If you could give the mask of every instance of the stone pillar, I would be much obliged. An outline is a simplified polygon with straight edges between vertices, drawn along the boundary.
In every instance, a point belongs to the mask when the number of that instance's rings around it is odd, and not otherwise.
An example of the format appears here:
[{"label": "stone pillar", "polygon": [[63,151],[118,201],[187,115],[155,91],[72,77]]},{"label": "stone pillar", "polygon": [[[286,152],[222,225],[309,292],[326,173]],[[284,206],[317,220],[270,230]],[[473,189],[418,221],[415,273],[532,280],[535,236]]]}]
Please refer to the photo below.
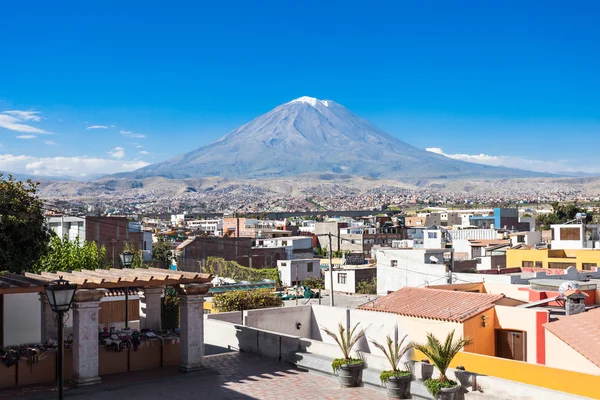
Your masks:
[{"label": "stone pillar", "polygon": [[153,287],[151,288],[144,288],[139,294],[140,298],[139,302],[140,312],[140,329],[149,329],[160,332],[162,324],[162,305],[161,296],[163,292],[162,287]]},{"label": "stone pillar", "polygon": [[98,312],[100,308],[100,301],[104,296],[104,290],[78,290],[74,296],[73,309],[73,368],[74,374],[71,381],[77,386],[84,386],[100,383],[99,371],[98,338],[99,331],[98,326]]},{"label": "stone pillar", "polygon": [[204,368],[204,334],[203,330],[204,312],[203,308],[204,296],[207,293],[210,286],[207,284],[190,284],[177,287],[180,297],[180,339],[181,355],[180,370],[187,372],[198,370]]},{"label": "stone pillar", "polygon": [[58,326],[56,321],[55,316],[51,308],[47,297],[45,293],[39,293],[39,299],[41,303],[41,341],[44,342],[50,339],[58,340]]}]

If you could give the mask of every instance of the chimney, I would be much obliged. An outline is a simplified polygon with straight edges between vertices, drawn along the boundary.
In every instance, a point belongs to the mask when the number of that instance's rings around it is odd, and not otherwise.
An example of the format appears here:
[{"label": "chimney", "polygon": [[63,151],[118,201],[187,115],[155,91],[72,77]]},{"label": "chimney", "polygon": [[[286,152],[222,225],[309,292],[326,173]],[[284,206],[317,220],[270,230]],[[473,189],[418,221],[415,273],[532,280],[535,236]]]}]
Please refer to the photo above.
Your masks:
[{"label": "chimney", "polygon": [[584,301],[587,296],[579,290],[570,290],[564,293],[565,299],[565,310],[567,316],[573,315],[585,312],[585,305]]}]

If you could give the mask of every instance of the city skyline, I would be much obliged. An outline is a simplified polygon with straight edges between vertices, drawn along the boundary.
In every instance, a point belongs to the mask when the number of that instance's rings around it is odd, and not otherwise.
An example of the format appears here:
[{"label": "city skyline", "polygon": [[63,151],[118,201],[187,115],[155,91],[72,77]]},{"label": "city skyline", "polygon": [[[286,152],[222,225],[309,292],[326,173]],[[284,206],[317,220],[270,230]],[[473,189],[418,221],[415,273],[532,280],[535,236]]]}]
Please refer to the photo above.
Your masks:
[{"label": "city skyline", "polygon": [[600,63],[597,40],[600,29],[592,22],[599,8],[595,2],[580,3],[576,9],[557,2],[503,3],[500,7],[465,1],[448,6],[438,4],[434,10],[421,6],[389,4],[365,10],[354,4],[347,5],[306,3],[302,8],[264,2],[259,9],[239,3],[233,7],[197,5],[168,10],[139,4],[94,6],[76,3],[60,12],[39,1],[36,6],[13,4],[6,8],[0,34],[9,38],[4,53],[8,61],[0,66],[0,170],[40,175],[90,175],[126,171],[161,161],[209,143],[280,104],[304,95],[338,102],[390,134],[412,145],[463,160],[539,171],[599,173],[593,149],[600,144],[600,121],[597,109],[600,82],[596,74]]}]

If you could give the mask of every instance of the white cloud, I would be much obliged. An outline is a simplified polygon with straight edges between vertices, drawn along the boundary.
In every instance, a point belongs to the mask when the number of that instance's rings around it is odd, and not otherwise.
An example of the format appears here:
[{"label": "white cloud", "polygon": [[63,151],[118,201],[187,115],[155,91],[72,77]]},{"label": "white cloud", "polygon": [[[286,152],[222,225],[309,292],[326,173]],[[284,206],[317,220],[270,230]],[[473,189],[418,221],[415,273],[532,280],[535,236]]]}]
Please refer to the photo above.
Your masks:
[{"label": "white cloud", "polygon": [[7,110],[9,111],[0,112],[0,128],[4,128],[12,131],[29,133],[46,134],[51,133],[27,124],[22,122],[32,121],[33,122],[40,122],[41,117],[37,115],[40,112],[34,111]]},{"label": "white cloud", "polygon": [[122,130],[120,132],[121,135],[132,138],[144,138],[147,136],[140,134],[136,134],[130,131],[126,131]]},{"label": "white cloud", "polygon": [[149,153],[148,151],[143,150],[139,152],[139,154],[146,155],[150,154]]},{"label": "white cloud", "polygon": [[48,176],[58,176],[81,177],[102,174],[110,174],[131,171],[149,165],[146,162],[137,160],[131,161],[84,157],[57,157],[45,158],[23,155],[0,154],[0,170],[8,171],[16,173],[25,173],[41,177]]},{"label": "white cloud", "polygon": [[32,121],[38,122],[42,119],[41,118],[38,114],[41,112],[37,111],[30,111],[12,110],[8,110],[3,112],[5,114],[10,115],[23,121],[27,121],[31,120]]},{"label": "white cloud", "polygon": [[112,158],[121,159],[125,156],[125,152],[124,148],[120,147],[115,147],[115,148],[108,152],[108,153]]},{"label": "white cloud", "polygon": [[139,149],[143,148],[143,146],[138,144],[135,144],[135,147]]},{"label": "white cloud", "polygon": [[57,143],[53,141],[47,140],[43,142],[47,145],[57,145]]},{"label": "white cloud", "polygon": [[107,126],[99,125],[93,125],[86,127],[87,130],[96,129],[108,129],[108,127]]},{"label": "white cloud", "polygon": [[112,128],[116,128],[116,125],[112,124],[109,126]]},{"label": "white cloud", "polygon": [[514,168],[539,172],[547,172],[552,173],[569,172],[574,173],[579,172],[592,173],[596,173],[600,172],[600,166],[590,168],[589,165],[595,165],[590,163],[585,163],[581,160],[569,160],[559,159],[550,161],[546,160],[529,159],[524,157],[514,156],[480,154],[447,154],[440,148],[433,147],[425,149],[427,151],[445,156],[453,159],[481,164]]},{"label": "white cloud", "polygon": [[34,139],[37,137],[34,135],[18,135],[20,136],[16,136],[16,138],[21,139]]}]

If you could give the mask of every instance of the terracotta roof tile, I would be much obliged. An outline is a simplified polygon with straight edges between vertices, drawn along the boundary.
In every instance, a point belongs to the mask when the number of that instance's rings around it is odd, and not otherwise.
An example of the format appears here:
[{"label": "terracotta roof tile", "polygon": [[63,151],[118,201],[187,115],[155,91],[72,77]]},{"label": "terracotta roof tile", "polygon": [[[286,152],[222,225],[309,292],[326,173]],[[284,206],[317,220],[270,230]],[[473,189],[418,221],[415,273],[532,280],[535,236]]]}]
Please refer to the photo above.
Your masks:
[{"label": "terracotta roof tile", "polygon": [[393,313],[409,316],[458,322],[463,322],[480,313],[494,306],[495,302],[503,298],[503,294],[487,294],[424,288],[403,287],[404,288],[359,307],[360,309]]},{"label": "terracotta roof tile", "polygon": [[600,309],[596,309],[559,319],[558,321],[551,322],[544,325],[546,329],[582,355],[598,367],[600,367]]}]

